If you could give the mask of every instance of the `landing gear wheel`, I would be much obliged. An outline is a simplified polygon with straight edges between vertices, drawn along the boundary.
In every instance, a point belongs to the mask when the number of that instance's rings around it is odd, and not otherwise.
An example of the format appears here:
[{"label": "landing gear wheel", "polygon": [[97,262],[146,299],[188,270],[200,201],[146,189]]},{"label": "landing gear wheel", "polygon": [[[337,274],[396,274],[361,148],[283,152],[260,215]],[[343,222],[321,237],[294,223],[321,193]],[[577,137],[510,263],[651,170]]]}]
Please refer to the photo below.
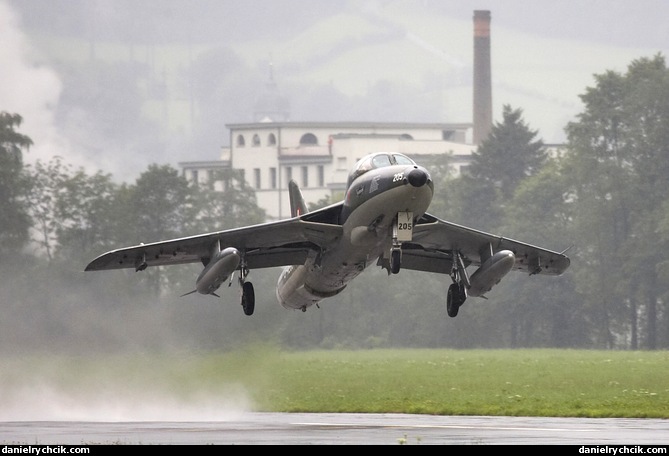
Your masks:
[{"label": "landing gear wheel", "polygon": [[447,295],[447,313],[449,317],[456,317],[458,314],[459,308],[464,302],[466,298],[464,291],[460,285],[456,283],[452,283],[449,288]]},{"label": "landing gear wheel", "polygon": [[255,299],[254,288],[251,282],[244,282],[242,288],[242,297],[241,304],[243,308],[244,313],[249,316],[253,314],[255,305]]},{"label": "landing gear wheel", "polygon": [[456,317],[458,313],[459,307],[456,301],[455,295],[457,294],[458,290],[457,284],[453,283],[449,287],[447,295],[447,313],[449,317]]},{"label": "landing gear wheel", "polygon": [[395,274],[399,273],[401,264],[401,250],[397,249],[393,249],[392,251],[391,249],[391,256],[390,263],[391,271],[394,275]]}]

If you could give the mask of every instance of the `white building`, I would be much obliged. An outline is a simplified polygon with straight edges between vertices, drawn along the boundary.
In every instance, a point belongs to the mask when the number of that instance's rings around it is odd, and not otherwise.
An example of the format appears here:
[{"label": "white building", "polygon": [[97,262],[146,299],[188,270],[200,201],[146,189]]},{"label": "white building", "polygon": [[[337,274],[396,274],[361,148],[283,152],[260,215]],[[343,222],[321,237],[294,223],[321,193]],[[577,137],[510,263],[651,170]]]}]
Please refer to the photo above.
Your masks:
[{"label": "white building", "polygon": [[467,165],[475,145],[471,144],[472,124],[426,123],[327,122],[260,121],[256,123],[229,124],[231,145],[222,149],[220,161],[182,162],[178,164],[187,180],[203,183],[211,179],[217,169],[229,168],[242,170],[248,184],[255,189],[258,205],[266,211],[268,221],[290,217],[290,207],[287,189],[289,180],[294,179],[300,187],[307,203],[315,203],[327,197],[331,203],[342,199],[349,172],[357,160],[372,152],[387,151],[403,153],[421,163],[442,159],[447,162],[452,173],[458,174],[463,166]]}]

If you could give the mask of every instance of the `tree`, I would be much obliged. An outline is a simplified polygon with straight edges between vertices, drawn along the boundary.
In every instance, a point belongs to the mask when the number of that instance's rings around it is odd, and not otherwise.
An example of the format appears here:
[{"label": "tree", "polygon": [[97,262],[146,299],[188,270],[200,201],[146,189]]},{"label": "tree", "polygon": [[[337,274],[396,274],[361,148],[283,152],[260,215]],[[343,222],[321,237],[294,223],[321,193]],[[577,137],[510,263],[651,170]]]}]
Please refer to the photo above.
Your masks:
[{"label": "tree", "polygon": [[29,210],[36,236],[34,240],[43,251],[49,263],[53,261],[54,253],[58,240],[56,232],[61,223],[56,213],[56,208],[60,194],[63,190],[63,183],[67,178],[70,171],[69,165],[63,164],[62,157],[56,156],[45,165],[41,160],[37,160],[34,166],[28,166],[27,171],[31,184],[28,198],[30,210]]},{"label": "tree", "polygon": [[522,119],[522,109],[513,110],[508,104],[503,106],[503,121],[494,125],[490,134],[473,155],[472,163],[468,169],[468,173],[478,182],[482,181],[493,184],[498,190],[503,201],[511,199],[517,187],[524,179],[537,173],[543,166],[547,158],[543,142],[535,139],[538,133],[537,131],[532,131]]},{"label": "tree", "polygon": [[[669,290],[665,283],[657,278],[658,265],[664,261],[664,254],[649,240],[656,238],[663,215],[662,206],[669,191],[667,177],[669,170],[669,74],[664,57],[658,54],[652,59],[644,58],[633,61],[629,67],[627,76],[629,93],[628,97],[630,126],[629,145],[632,151],[631,158],[634,171],[633,178],[636,188],[634,210],[639,214],[633,218],[632,234],[626,247],[626,251],[637,256],[640,261],[639,267],[628,273],[633,282],[631,288],[637,287],[639,291],[636,301],[644,304],[641,325],[645,322],[646,334],[642,342],[645,347],[652,349],[658,348],[657,322],[662,312],[657,307],[663,294],[665,295],[665,311],[669,310],[666,306],[666,296]],[[665,332],[669,331],[669,327],[665,326]],[[630,313],[631,318],[637,318]]]},{"label": "tree", "polygon": [[[582,298],[576,293],[573,283],[573,274],[569,273],[561,277],[520,277],[515,274],[511,277],[507,276],[499,287],[499,306],[511,313],[511,346],[588,347],[591,342],[582,314]],[[572,231],[567,229],[570,225],[572,207],[568,202],[568,180],[560,159],[549,158],[541,170],[518,185],[512,200],[508,204],[501,233],[510,233],[526,242],[558,250],[568,249],[573,243]]]},{"label": "tree", "polygon": [[56,202],[55,214],[59,221],[56,230],[56,234],[58,241],[58,256],[64,259],[81,262],[90,261],[93,252],[99,253],[119,246],[113,244],[115,237],[115,227],[112,221],[117,219],[117,202],[118,186],[111,180],[111,175],[98,172],[90,177],[81,168],[76,173],[67,175],[60,183],[61,191]]},{"label": "tree", "polygon": [[[122,185],[119,191],[116,212],[117,217],[111,222],[117,234],[115,240],[121,245],[134,245],[144,242],[153,242],[196,234],[196,214],[198,209],[195,204],[194,191],[190,188],[186,179],[176,169],[169,165],[152,164],[141,174],[132,186]],[[181,268],[176,268],[164,271],[160,268],[152,268],[142,272],[142,277],[149,281],[151,289],[157,294],[174,286],[180,286],[178,273]]]},{"label": "tree", "polygon": [[196,228],[201,232],[219,230],[260,223],[265,220],[265,213],[257,204],[257,200],[253,188],[248,185],[241,170],[227,169],[213,173],[208,181],[204,184],[196,184],[193,188],[197,202]]},{"label": "tree", "polygon": [[[559,171],[556,165],[549,160],[542,141],[536,138],[538,133],[530,129],[522,117],[522,110],[505,105],[503,111],[503,121],[495,124],[488,137],[472,155],[472,162],[457,178],[445,178],[440,185],[448,192],[434,202],[435,207],[443,207],[444,217],[457,223],[542,245],[562,245],[565,249],[569,244],[556,242],[550,235],[564,229],[565,218],[564,193],[557,178]],[[561,291],[572,289],[563,282],[555,283],[509,274],[489,295],[494,297],[494,306],[487,306],[478,299],[469,299],[463,309],[475,323],[470,332],[476,333],[476,337],[466,334],[460,335],[458,343],[482,345],[535,346],[566,345],[569,338],[566,332],[560,333],[551,321],[550,308],[559,313],[564,310],[558,307],[561,301],[567,299]],[[560,290],[560,295],[548,301],[545,295],[545,286],[553,287],[554,294]],[[441,203],[445,196],[447,203]]]},{"label": "tree", "polygon": [[49,263],[59,258],[64,261],[85,260],[93,252],[118,247],[114,243],[116,228],[111,221],[118,219],[114,211],[117,198],[117,187],[112,181],[110,175],[101,172],[89,177],[82,168],[73,173],[71,166],[63,161],[63,157],[55,156],[46,164],[39,160],[32,166],[26,166],[26,172],[31,184],[30,191],[27,197],[34,229],[36,235],[34,241],[42,250]]},{"label": "tree", "polygon": [[538,172],[545,162],[546,156],[542,140],[534,140],[538,132],[530,130],[522,118],[522,110],[505,105],[503,109],[503,121],[494,125],[489,136],[472,155],[471,163],[454,182],[447,184],[452,190],[453,203],[450,216],[460,223],[491,231],[498,227],[507,202],[511,200],[518,185],[526,178]]},{"label": "tree", "polygon": [[142,173],[133,186],[129,187],[129,202],[130,206],[126,208],[130,217],[126,220],[130,237],[137,241],[151,242],[184,236],[192,233],[196,210],[193,195],[187,181],[176,169],[169,165],[152,164]]},{"label": "tree", "polygon": [[663,203],[669,190],[666,176],[669,171],[669,74],[663,56],[637,59],[630,64],[625,74],[611,71],[595,76],[596,86],[589,88],[581,97],[586,109],[567,128],[569,151],[566,161],[574,205],[574,229],[580,241],[578,248],[580,268],[575,273],[577,284],[586,297],[591,322],[598,331],[599,343],[609,347],[624,346],[635,349],[639,346],[639,325],[645,325],[645,347],[657,348],[656,326],[659,298],[667,289],[658,278],[659,265],[664,261],[663,246],[655,241],[663,216]]},{"label": "tree", "polygon": [[0,112],[0,253],[13,252],[19,251],[29,241],[30,220],[25,195],[29,187],[29,183],[24,173],[23,162],[23,149],[28,150],[33,143],[29,137],[21,134],[16,131],[23,121],[22,117],[18,114],[12,114],[5,112]]}]

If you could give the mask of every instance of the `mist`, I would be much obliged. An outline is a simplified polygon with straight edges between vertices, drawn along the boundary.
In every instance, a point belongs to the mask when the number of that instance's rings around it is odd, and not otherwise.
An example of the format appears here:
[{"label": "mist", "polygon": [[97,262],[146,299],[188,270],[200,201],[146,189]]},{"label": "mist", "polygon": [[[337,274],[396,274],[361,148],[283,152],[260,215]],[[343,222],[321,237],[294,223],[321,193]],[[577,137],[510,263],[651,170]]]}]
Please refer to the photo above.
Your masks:
[{"label": "mist", "polygon": [[221,147],[230,144],[225,124],[253,121],[253,106],[271,76],[290,105],[291,121],[324,121],[470,122],[472,117],[472,10],[490,8],[494,119],[499,120],[504,103],[524,109],[528,122],[548,144],[565,140],[563,128],[582,108],[578,95],[593,83],[593,74],[609,69],[622,71],[632,59],[667,51],[669,32],[662,22],[669,12],[669,5],[660,0],[587,2],[469,1],[351,1],[347,0],[149,1],[98,0],[87,2],[33,0],[0,2],[3,71],[0,75],[0,106],[25,118],[22,130],[36,143],[25,159],[32,161],[61,155],[76,167],[113,174],[117,181],[133,181],[148,164],[218,159]]},{"label": "mist", "polygon": [[21,385],[10,385],[2,382],[3,392],[0,402],[0,421],[103,421],[112,422],[155,421],[223,421],[237,419],[242,415],[253,410],[250,399],[241,385],[230,385],[214,390],[205,390],[193,387],[194,393],[182,398],[172,389],[149,384],[138,385],[112,377],[105,377],[106,373],[100,373],[100,377],[74,391],[68,386],[64,386],[58,377],[53,378],[47,375],[40,376],[36,379],[34,374],[21,379]]}]

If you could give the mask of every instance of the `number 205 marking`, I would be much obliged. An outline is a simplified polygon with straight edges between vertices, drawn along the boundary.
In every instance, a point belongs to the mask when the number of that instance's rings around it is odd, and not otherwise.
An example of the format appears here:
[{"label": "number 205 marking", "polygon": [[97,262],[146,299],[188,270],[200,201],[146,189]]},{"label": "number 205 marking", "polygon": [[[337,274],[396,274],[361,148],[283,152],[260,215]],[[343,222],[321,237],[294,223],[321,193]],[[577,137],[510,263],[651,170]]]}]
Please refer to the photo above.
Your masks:
[{"label": "number 205 marking", "polygon": [[396,182],[401,181],[403,178],[403,173],[398,173],[394,175],[393,179],[393,183]]}]

